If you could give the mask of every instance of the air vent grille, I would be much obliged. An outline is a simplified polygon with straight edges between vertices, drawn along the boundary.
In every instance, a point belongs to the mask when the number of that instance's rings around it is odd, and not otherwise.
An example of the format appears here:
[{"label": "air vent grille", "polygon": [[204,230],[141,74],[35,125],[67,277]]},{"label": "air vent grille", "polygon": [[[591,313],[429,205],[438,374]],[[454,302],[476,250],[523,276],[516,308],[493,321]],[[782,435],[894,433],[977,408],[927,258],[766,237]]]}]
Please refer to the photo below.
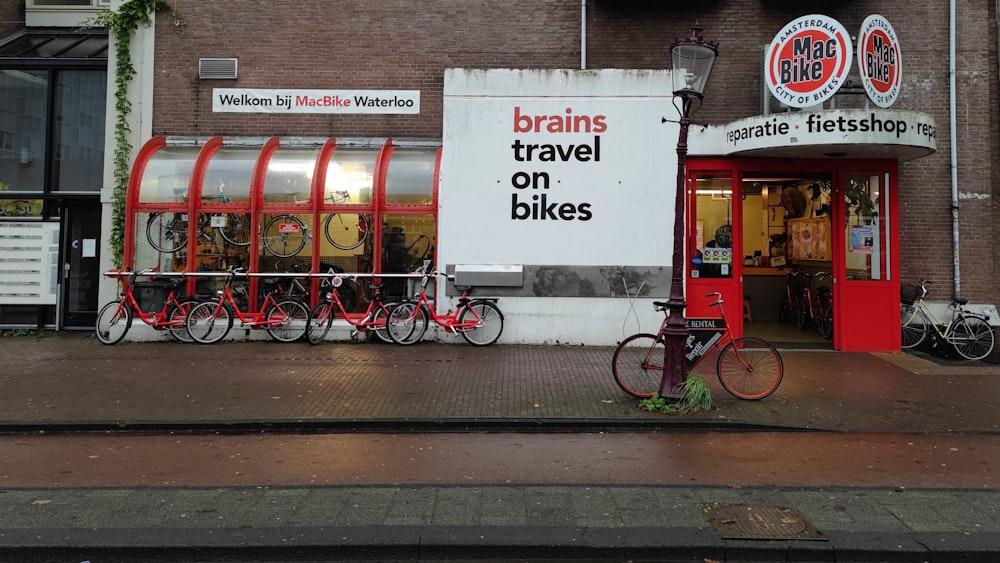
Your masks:
[{"label": "air vent grille", "polygon": [[199,78],[203,80],[219,80],[228,79],[232,80],[237,78],[237,58],[199,58]]}]

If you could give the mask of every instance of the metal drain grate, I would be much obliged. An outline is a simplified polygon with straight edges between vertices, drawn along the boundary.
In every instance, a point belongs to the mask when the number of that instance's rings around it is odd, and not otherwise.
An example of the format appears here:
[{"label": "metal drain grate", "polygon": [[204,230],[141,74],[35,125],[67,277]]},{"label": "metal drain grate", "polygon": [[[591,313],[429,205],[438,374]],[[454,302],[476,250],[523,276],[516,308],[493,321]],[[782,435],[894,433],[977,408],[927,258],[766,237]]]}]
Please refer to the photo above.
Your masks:
[{"label": "metal drain grate", "polygon": [[740,504],[717,504],[703,505],[706,517],[723,539],[811,540],[826,541],[826,538],[801,515],[791,509],[775,506],[763,506]]}]

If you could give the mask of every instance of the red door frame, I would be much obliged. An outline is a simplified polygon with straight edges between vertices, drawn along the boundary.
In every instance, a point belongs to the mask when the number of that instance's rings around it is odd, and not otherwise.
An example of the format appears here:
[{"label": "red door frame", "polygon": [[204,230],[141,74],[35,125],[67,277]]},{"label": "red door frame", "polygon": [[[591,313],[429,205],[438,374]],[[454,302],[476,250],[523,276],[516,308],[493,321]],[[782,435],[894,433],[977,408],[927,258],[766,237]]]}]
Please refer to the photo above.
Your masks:
[{"label": "red door frame", "polygon": [[[695,179],[709,172],[731,171],[734,202],[742,199],[742,178],[753,173],[796,174],[816,174],[830,177],[833,188],[831,203],[831,225],[845,227],[832,229],[832,253],[831,268],[834,279],[834,349],[846,351],[892,351],[900,349],[899,313],[899,233],[895,226],[898,220],[898,162],[890,159],[864,160],[749,158],[708,158],[692,157],[687,160],[686,265],[695,254],[696,212]],[[881,231],[884,240],[883,273],[881,280],[848,280],[846,267],[847,237],[844,196],[845,183],[849,177],[857,175],[889,177],[882,189],[880,205]],[[693,268],[685,267],[685,279],[687,287],[687,317],[716,316],[704,295],[717,290],[723,294],[726,310],[734,335],[740,336],[744,333],[742,309],[743,294],[742,227],[742,205],[733,205],[732,213],[733,235],[732,277],[705,279],[692,277]]]}]

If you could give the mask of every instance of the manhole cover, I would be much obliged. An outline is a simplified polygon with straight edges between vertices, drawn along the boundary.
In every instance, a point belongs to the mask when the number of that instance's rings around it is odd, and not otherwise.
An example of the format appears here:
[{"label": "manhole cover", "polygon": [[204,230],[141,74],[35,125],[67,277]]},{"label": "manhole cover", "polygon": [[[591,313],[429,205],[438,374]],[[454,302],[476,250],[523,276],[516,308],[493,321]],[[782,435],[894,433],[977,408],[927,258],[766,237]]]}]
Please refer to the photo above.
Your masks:
[{"label": "manhole cover", "polygon": [[707,519],[723,539],[763,539],[786,540],[827,540],[803,516],[791,509],[775,506],[764,506],[740,504],[711,504],[703,506]]}]

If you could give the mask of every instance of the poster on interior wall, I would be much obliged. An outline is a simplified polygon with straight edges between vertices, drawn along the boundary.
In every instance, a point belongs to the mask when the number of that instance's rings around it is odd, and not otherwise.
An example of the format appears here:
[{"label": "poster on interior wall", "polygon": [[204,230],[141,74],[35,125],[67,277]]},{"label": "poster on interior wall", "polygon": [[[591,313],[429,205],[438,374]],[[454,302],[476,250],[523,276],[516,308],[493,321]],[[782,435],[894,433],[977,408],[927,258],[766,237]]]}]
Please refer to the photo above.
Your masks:
[{"label": "poster on interior wall", "polygon": [[871,254],[874,243],[875,234],[873,225],[855,225],[851,227],[851,251],[855,253]]},{"label": "poster on interior wall", "polygon": [[832,258],[831,248],[830,221],[828,216],[819,217],[788,219],[790,246],[790,257],[795,260],[815,260],[826,261]]},{"label": "poster on interior wall", "polygon": [[673,204],[676,187],[676,146],[679,130],[677,124],[662,118],[674,119],[669,72],[646,70],[493,70],[449,69],[445,75],[444,132],[439,191],[439,257],[448,264],[536,264],[590,266],[670,265],[672,257]]}]

